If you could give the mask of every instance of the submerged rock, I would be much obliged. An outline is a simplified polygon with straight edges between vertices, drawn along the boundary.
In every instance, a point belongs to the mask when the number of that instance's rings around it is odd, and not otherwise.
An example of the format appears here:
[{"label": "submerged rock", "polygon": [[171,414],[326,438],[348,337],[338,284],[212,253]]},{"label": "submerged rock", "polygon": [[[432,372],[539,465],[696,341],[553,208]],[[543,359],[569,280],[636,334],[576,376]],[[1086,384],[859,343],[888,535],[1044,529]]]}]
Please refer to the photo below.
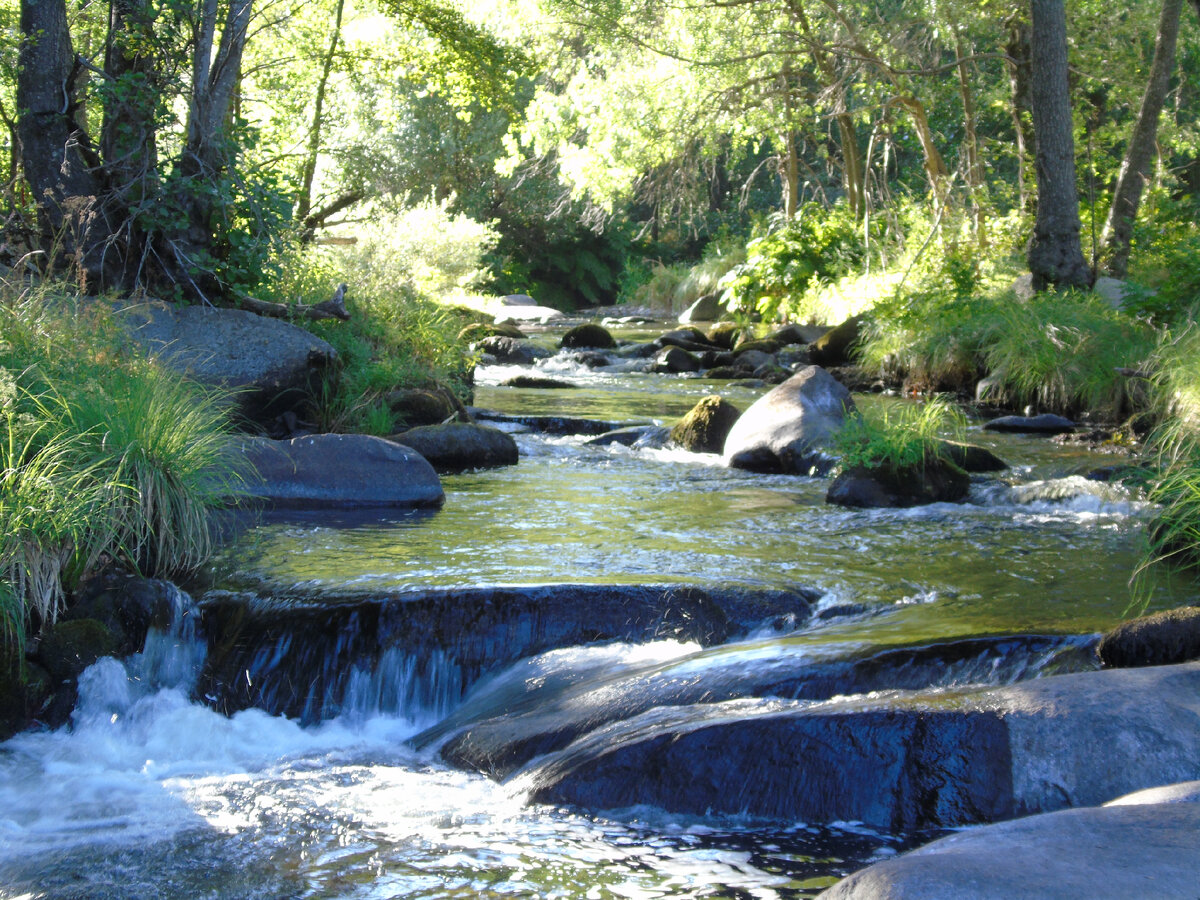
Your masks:
[{"label": "submerged rock", "polygon": [[862,869],[819,895],[822,900],[935,900],[970,897],[974,900],[1062,900],[1067,897],[1094,900],[1128,900],[1132,898],[1194,898],[1200,879],[1200,797],[1193,781],[1189,790],[1139,792],[1102,807],[1059,811],[953,834],[918,849]]},{"label": "submerged rock", "polygon": [[758,471],[805,474],[828,465],[821,450],[841,427],[847,415],[858,414],[849,391],[818,366],[808,366],[758,399],[737,421],[729,435],[724,448],[725,461],[732,467]]},{"label": "submerged rock", "polygon": [[457,472],[469,469],[493,468],[518,464],[519,458],[518,448],[512,436],[498,429],[480,424],[451,423],[417,427],[393,436],[391,440],[406,447],[410,447],[427,460],[437,472]]},{"label": "submerged rock", "polygon": [[482,409],[473,408],[469,411],[476,420],[489,421],[510,426],[519,426],[535,432],[557,435],[601,435],[627,427],[635,427],[642,423],[611,421],[579,418],[566,416],[540,415],[510,415]]},{"label": "submerged rock", "polygon": [[577,385],[566,380],[543,376],[517,375],[504,381],[502,385],[508,387],[531,389],[577,389]]},{"label": "submerged rock", "polygon": [[1105,666],[1115,668],[1172,664],[1200,658],[1200,607],[1184,607],[1137,618],[1120,624],[1102,638],[1098,648],[1099,658]]},{"label": "submerged rock", "polygon": [[1000,432],[1054,435],[1072,432],[1076,428],[1075,423],[1065,417],[1048,413],[1035,416],[1004,416],[991,420],[984,424],[983,429]]},{"label": "submerged rock", "polygon": [[671,440],[686,450],[699,453],[721,453],[729,432],[741,414],[740,410],[733,404],[713,394],[699,401],[670,432]]},{"label": "submerged rock", "polygon": [[381,438],[362,435],[322,434],[280,441],[252,437],[243,439],[238,446],[256,474],[247,478],[240,500],[261,502],[269,507],[292,508],[439,507],[444,501],[444,491],[433,467],[416,451]]},{"label": "submerged rock", "polygon": [[617,429],[587,440],[584,443],[590,446],[609,446],[615,444],[637,448],[658,448],[666,445],[670,439],[670,430],[663,426],[649,425],[643,425]]},{"label": "submerged rock", "polygon": [[690,352],[677,346],[669,345],[658,352],[655,358],[655,371],[673,374],[693,373],[701,370],[700,360]]},{"label": "submerged rock", "polygon": [[528,768],[533,801],[605,809],[647,804],[682,813],[737,813],[816,822],[855,821],[894,831],[985,823],[1073,806],[1097,805],[1135,790],[1191,778],[1200,768],[1200,663],[1177,666],[1092,672],[1036,679],[1001,688],[978,688],[837,699],[815,705],[788,701],[745,701],[654,709],[632,719],[594,731]]}]

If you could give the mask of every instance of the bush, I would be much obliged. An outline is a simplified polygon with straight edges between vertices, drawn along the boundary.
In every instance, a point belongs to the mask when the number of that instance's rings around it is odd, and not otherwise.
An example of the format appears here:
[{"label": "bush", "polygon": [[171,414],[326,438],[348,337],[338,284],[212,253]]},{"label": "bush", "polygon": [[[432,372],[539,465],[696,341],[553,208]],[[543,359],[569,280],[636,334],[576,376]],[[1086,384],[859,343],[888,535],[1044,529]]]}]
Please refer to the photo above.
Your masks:
[{"label": "bush", "polygon": [[52,622],[60,612],[67,592],[94,568],[112,561],[148,575],[173,575],[196,569],[211,552],[210,512],[236,489],[237,472],[227,454],[226,413],[213,396],[126,348],[105,303],[86,304],[49,286],[31,291],[9,283],[0,287],[0,512],[6,527],[0,537],[0,605],[7,601],[6,623],[12,623],[12,605],[20,605],[20,621]]},{"label": "bush", "polygon": [[960,440],[966,428],[965,418],[957,406],[943,398],[935,398],[918,407],[905,404],[895,416],[892,409],[885,409],[878,421],[859,415],[850,417],[834,439],[834,447],[843,468],[883,469],[900,471],[916,467],[921,468],[937,459],[947,459],[944,441],[947,437]]},{"label": "bush", "polygon": [[866,249],[861,230],[847,206],[838,205],[828,210],[815,203],[806,203],[790,221],[776,215],[769,219],[766,233],[750,241],[746,248],[746,261],[730,270],[721,282],[727,307],[732,311],[760,314],[766,320],[803,317],[804,313],[804,295],[816,284],[849,273],[865,259]]}]

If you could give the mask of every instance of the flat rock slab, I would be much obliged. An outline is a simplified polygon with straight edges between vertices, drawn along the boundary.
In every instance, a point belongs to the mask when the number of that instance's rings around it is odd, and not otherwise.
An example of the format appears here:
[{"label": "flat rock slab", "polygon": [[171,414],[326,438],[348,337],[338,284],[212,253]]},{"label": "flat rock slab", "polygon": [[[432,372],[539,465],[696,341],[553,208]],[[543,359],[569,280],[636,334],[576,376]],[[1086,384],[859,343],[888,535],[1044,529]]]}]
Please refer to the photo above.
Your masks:
[{"label": "flat rock slab", "polygon": [[858,871],[820,895],[825,900],[988,900],[1065,900],[1082,897],[1091,900],[1193,900],[1200,895],[1200,805],[1192,792],[1181,797],[1166,795],[1168,802],[1145,802],[1154,797],[1128,797],[1104,807],[1066,810],[993,825],[948,836],[916,850]]},{"label": "flat rock slab", "polygon": [[375,671],[386,654],[400,653],[410,674],[432,680],[431,665],[452,682],[454,691],[467,689],[482,675],[532,655],[559,648],[620,641],[674,640],[716,644],[776,616],[807,616],[816,592],[702,588],[664,585],[551,584],[547,585],[436,589],[385,594],[271,594],[211,592],[199,603],[209,650],[198,693],[226,713],[252,707],[310,722],[337,715],[357,670]]},{"label": "flat rock slab", "polygon": [[729,812],[822,822],[849,820],[893,830],[980,824],[1073,806],[1093,806],[1145,787],[1182,781],[1200,772],[1200,663],[1175,666],[1092,672],[1035,679],[1006,687],[906,693],[835,700],[813,705],[784,701],[743,701],[658,709],[588,734],[561,751],[532,764],[527,772],[536,802],[573,804],[595,809],[649,804],[684,813]]},{"label": "flat rock slab", "polygon": [[986,430],[1001,432],[1054,435],[1074,432],[1076,425],[1071,420],[1061,416],[1047,413],[1032,417],[1022,416],[1003,416],[989,421],[982,426]]},{"label": "flat rock slab", "polygon": [[135,340],[168,367],[204,384],[235,392],[234,400],[250,418],[260,420],[292,408],[306,398],[314,380],[338,357],[332,345],[294,324],[241,310],[195,306],[179,307],[159,301],[124,308],[119,314]]},{"label": "flat rock slab", "polygon": [[381,438],[363,435],[321,434],[279,441],[255,437],[244,438],[237,445],[257,474],[248,476],[240,501],[260,502],[269,507],[295,509],[421,508],[440,507],[446,498],[439,479],[431,464],[415,450]]}]

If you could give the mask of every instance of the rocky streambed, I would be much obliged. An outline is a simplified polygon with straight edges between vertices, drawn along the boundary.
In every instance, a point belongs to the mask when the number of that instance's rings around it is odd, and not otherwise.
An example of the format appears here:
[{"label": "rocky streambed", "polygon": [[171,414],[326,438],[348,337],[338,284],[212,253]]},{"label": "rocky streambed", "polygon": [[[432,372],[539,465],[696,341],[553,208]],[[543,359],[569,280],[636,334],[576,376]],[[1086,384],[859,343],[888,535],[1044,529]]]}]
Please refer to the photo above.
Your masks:
[{"label": "rocky streambed", "polygon": [[[1135,492],[1093,475],[1113,458],[1044,436],[972,429],[967,438],[1010,466],[970,475],[963,499],[876,510],[828,505],[820,457],[790,449],[786,429],[769,429],[780,464],[730,465],[730,454],[680,449],[668,432],[701,398],[717,394],[743,411],[813,358],[806,343],[748,349],[774,357],[731,381],[720,357],[661,338],[630,325],[616,347],[561,347],[562,330],[532,334],[523,358],[494,358],[478,372],[474,417],[517,449],[516,464],[474,470],[448,464],[439,476],[391,450],[388,463],[421,469],[417,503],[335,510],[289,493],[227,549],[172,631],[154,628],[143,655],[100,662],[82,674],[71,730],[23,734],[0,749],[1,880],[38,896],[394,897],[475,896],[649,897],[962,896],[1187,896],[1196,874],[1195,790],[1185,783],[1200,777],[1200,670],[1193,664],[1102,671],[1095,650],[1100,635],[1126,616],[1143,504]],[[670,369],[668,347],[699,358],[694,372]],[[855,392],[858,407],[907,401]],[[1183,584],[1150,606],[1179,605]],[[349,479],[369,496],[374,475]]]}]

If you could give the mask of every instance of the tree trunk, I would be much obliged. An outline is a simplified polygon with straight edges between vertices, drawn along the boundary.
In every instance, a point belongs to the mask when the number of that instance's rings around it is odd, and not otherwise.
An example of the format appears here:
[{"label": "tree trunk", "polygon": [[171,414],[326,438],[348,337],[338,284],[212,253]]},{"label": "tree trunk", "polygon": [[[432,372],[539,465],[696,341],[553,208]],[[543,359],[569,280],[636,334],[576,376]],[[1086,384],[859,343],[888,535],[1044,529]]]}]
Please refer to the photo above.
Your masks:
[{"label": "tree trunk", "polygon": [[[319,154],[322,131],[324,127],[324,105],[328,82],[331,75],[339,43],[344,10],[344,0],[337,0],[333,27],[328,50],[322,60],[322,68],[315,95],[313,114],[305,158],[301,174],[301,187],[296,206],[296,222],[306,223],[312,210],[312,191]],[[311,240],[312,230],[305,225],[304,240]]]},{"label": "tree trunk", "polygon": [[1009,74],[1011,106],[1018,169],[1017,173],[1019,209],[1032,212],[1034,205],[1034,175],[1031,169],[1031,150],[1036,144],[1032,126],[1030,31],[1028,23],[1015,16],[1008,21],[1008,40],[1005,48],[1009,61]]},{"label": "tree trunk", "polygon": [[979,156],[974,96],[971,86],[967,64],[964,60],[967,54],[961,38],[956,37],[957,66],[960,90],[964,113],[966,164],[966,182],[970,201],[975,240],[981,248],[987,246],[984,194],[986,190],[983,175],[983,167]]},{"label": "tree trunk", "polygon": [[1113,277],[1122,278],[1126,275],[1133,231],[1143,191],[1156,150],[1157,127],[1175,65],[1176,46],[1183,0],[1164,0],[1160,16],[1152,65],[1139,112],[1117,180],[1112,203],[1101,237],[1103,268]]},{"label": "tree trunk", "polygon": [[1068,52],[1064,0],[1031,0],[1032,113],[1037,147],[1036,162],[1038,185],[1036,222],[1028,256],[1035,291],[1053,286],[1088,288],[1093,279],[1082,253],[1074,152],[1073,130],[1068,81]]},{"label": "tree trunk", "polygon": [[43,246],[61,255],[73,268],[82,289],[98,289],[106,285],[106,242],[112,231],[96,168],[99,164],[89,138],[76,121],[75,58],[67,21],[66,0],[21,0],[21,43],[18,60],[17,103],[21,163],[37,209]]}]

